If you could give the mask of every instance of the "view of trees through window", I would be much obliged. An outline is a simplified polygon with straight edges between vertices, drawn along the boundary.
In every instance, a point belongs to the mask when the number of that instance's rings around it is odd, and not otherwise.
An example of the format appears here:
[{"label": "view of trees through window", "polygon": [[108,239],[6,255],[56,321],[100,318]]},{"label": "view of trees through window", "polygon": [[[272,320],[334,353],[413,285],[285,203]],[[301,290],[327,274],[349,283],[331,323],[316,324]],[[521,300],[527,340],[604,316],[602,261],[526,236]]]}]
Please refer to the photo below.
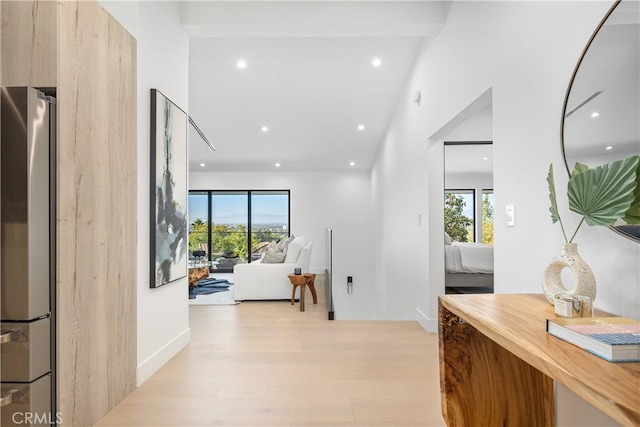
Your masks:
[{"label": "view of trees through window", "polygon": [[204,251],[206,258],[217,262],[219,269],[229,269],[237,262],[250,262],[260,257],[257,248],[263,243],[289,236],[289,191],[192,191],[189,196],[189,251],[192,256],[194,251]]},{"label": "view of trees through window", "polygon": [[482,242],[486,244],[493,245],[494,243],[494,204],[493,191],[489,190],[483,190],[482,201]]},{"label": "view of trees through window", "polygon": [[445,192],[445,230],[449,235],[453,241],[464,242],[473,242],[474,230],[473,226],[474,224],[473,193],[451,192]]},{"label": "view of trees through window", "polygon": [[[445,230],[454,241],[463,242],[475,242],[476,217],[475,196],[474,190],[445,190],[445,210],[444,214],[445,222]],[[493,245],[494,210],[493,193],[491,190],[483,190],[482,195],[482,216],[481,221],[482,239],[482,243]]]}]

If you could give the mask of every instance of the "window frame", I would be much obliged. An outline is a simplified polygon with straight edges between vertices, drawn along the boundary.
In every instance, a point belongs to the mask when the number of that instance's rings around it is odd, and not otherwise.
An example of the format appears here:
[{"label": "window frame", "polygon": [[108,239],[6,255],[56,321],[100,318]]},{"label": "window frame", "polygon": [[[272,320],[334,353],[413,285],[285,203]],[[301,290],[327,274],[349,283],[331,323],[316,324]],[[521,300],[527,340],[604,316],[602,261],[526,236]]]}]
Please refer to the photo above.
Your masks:
[{"label": "window frame", "polygon": [[[287,238],[291,235],[291,189],[260,189],[242,190],[190,189],[187,196],[196,195],[207,195],[207,216],[206,220],[207,228],[207,255],[208,261],[212,261],[212,232],[211,228],[213,215],[212,198],[215,195],[246,193],[247,201],[247,263],[252,263],[251,254],[252,216],[251,205],[253,192],[259,194],[270,193],[280,193],[287,196]],[[232,269],[216,269],[217,272],[232,272]],[[189,208],[186,214],[189,215]],[[189,227],[192,225],[189,222]]]}]

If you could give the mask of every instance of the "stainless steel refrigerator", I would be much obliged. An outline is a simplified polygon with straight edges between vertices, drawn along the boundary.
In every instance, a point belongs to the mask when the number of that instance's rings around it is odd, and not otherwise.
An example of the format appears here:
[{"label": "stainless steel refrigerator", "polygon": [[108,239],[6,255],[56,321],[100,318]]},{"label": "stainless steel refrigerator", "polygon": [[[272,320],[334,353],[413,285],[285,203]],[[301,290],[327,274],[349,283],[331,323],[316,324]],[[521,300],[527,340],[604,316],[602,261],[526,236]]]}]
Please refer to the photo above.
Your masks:
[{"label": "stainless steel refrigerator", "polygon": [[0,181],[1,187],[0,210],[0,295],[1,317],[0,372],[1,387],[0,404],[0,423],[1,427],[57,424],[60,419],[56,416],[55,341],[55,99],[34,88],[15,87],[2,89],[0,111]]}]

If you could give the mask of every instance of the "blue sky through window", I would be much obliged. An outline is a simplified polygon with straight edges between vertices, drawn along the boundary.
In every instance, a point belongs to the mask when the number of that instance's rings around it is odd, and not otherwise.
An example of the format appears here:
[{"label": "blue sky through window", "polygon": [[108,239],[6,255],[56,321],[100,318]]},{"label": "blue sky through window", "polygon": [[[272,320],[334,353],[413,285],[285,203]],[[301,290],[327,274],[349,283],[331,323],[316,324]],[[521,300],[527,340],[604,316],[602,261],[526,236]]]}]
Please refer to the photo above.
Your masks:
[{"label": "blue sky through window", "polygon": [[[254,193],[252,197],[252,223],[256,225],[263,224],[288,224],[288,194],[266,194]],[[212,210],[214,224],[247,224],[247,194],[228,193],[230,194],[212,194]],[[207,203],[207,194],[189,194],[189,225],[198,218],[206,223],[208,210]]]}]

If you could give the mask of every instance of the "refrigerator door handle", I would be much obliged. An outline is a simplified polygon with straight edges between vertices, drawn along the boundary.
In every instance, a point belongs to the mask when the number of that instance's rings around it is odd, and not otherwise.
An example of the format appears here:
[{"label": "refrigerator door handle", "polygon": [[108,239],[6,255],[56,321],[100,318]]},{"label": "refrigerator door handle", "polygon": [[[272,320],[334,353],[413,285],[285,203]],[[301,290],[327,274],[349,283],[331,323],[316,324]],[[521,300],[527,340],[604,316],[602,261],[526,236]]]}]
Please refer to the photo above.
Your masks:
[{"label": "refrigerator door handle", "polygon": [[3,332],[0,336],[0,344],[2,344],[12,342],[19,342],[23,341],[21,338],[21,331],[17,330],[9,330],[11,331]]},{"label": "refrigerator door handle", "polygon": [[4,407],[18,401],[22,400],[23,395],[19,389],[13,389],[4,395],[0,397],[0,407]]}]

